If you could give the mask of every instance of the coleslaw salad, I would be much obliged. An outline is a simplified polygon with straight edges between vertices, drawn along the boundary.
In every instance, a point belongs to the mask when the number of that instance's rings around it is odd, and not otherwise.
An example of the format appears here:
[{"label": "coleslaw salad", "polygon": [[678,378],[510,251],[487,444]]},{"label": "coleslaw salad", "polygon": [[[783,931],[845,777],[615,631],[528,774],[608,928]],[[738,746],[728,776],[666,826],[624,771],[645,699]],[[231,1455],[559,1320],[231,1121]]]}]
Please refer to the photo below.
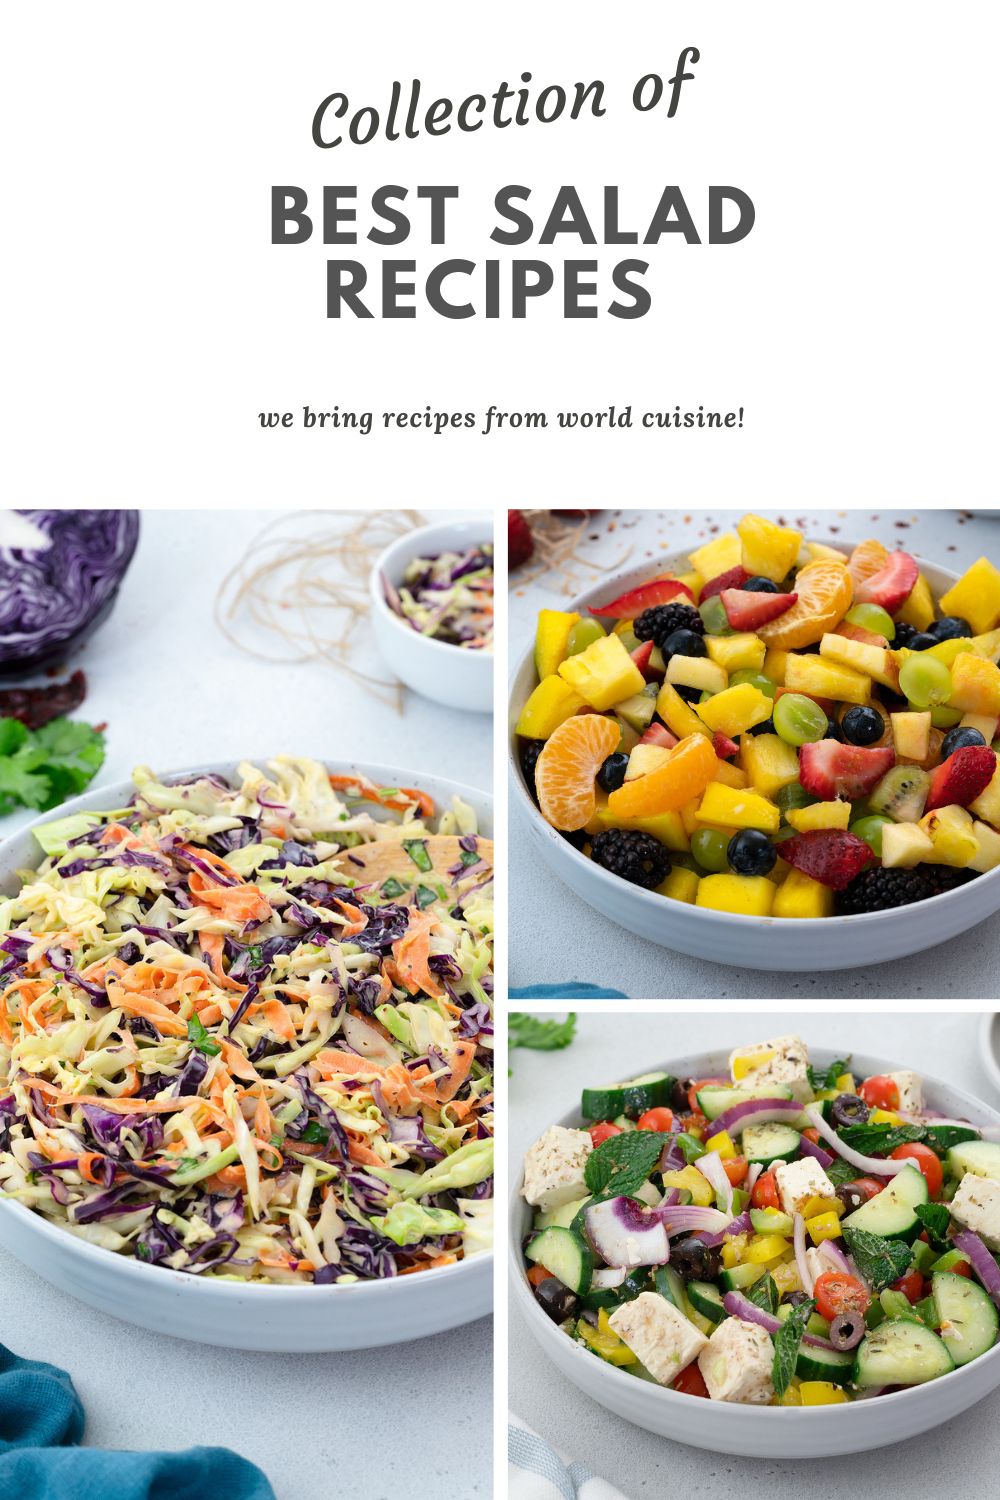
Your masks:
[{"label": "coleslaw salad", "polygon": [[494,633],[494,580],[492,543],[486,543],[459,553],[449,550],[433,556],[413,558],[408,564],[398,586],[383,574],[383,587],[388,608],[415,631],[427,638],[468,650],[493,651]]}]

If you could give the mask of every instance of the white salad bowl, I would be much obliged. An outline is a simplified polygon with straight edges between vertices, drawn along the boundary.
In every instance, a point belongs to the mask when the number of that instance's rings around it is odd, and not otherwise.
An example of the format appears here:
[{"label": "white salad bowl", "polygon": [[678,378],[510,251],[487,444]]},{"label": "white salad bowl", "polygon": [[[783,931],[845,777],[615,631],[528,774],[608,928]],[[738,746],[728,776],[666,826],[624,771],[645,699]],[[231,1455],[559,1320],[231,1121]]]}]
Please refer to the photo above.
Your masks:
[{"label": "white salad bowl", "polygon": [[384,550],[375,563],[369,579],[372,627],[378,649],[392,671],[408,686],[425,697],[454,708],[486,713],[493,710],[493,650],[465,649],[424,636],[391,609],[386,601],[384,580],[399,586],[407,565],[417,557],[431,557],[446,551],[460,552],[492,540],[492,519],[484,514],[483,519],[442,521],[411,531]]},{"label": "white salad bowl", "polygon": [[[909,1439],[947,1421],[990,1394],[1000,1383],[1000,1345],[956,1371],[918,1386],[844,1404],[814,1407],[753,1406],[711,1400],[676,1392],[612,1366],[565,1334],[539,1306],[526,1280],[521,1245],[530,1228],[533,1211],[521,1196],[524,1172],[518,1164],[509,1207],[509,1250],[512,1299],[545,1355],[584,1393],[617,1415],[656,1434],[710,1450],[743,1456],[779,1459],[818,1458],[868,1450]],[[951,1085],[923,1075],[925,1107],[981,1125],[1000,1125],[1000,1113]],[[676,1078],[728,1075],[728,1053],[717,1052],[676,1059],[661,1065]],[[851,1068],[862,1077],[883,1073],[906,1064],[852,1053]],[[553,1123],[581,1129],[582,1118],[576,1109]],[[826,1066],[836,1058],[834,1052],[819,1050],[813,1061]],[[643,1060],[642,1071],[654,1066]]]},{"label": "white salad bowl", "polygon": [[[537,680],[531,642],[513,674],[510,696],[510,767],[515,796],[538,852],[556,876],[592,907],[636,935],[687,955],[739,967],[777,971],[836,970],[895,960],[915,953],[959,935],[1000,910],[1000,868],[973,879],[953,891],[910,905],[872,913],[812,919],[761,917],[727,913],[682,903],[640,888],[608,872],[581,853],[546,822],[528,792],[521,769],[515,727],[522,708]],[[610,599],[648,579],[654,565],[647,561],[590,588],[564,607],[585,614],[590,604]],[[917,560],[937,599],[959,576],[921,559]],[[666,554],[654,564],[658,572],[682,571],[688,566],[685,553]],[[837,542],[849,551],[856,543]]]},{"label": "white salad bowl", "polygon": [[[54,1286],[103,1312],[157,1332],[217,1346],[273,1353],[319,1353],[375,1347],[427,1337],[487,1315],[492,1307],[493,1254],[484,1252],[456,1264],[401,1277],[346,1285],[260,1286],[210,1279],[153,1265],[87,1243],[22,1204],[0,1197],[0,1244]],[[72,813],[123,807],[135,791],[130,780],[90,791],[39,817],[0,845],[0,893],[11,894],[17,887],[16,871],[36,865],[43,856],[30,830]],[[439,811],[446,811],[456,794],[475,810],[481,832],[492,836],[492,798],[487,794],[417,770],[337,762],[330,770],[364,774],[381,786],[413,785],[433,796]],[[209,771],[229,778],[236,773],[236,761],[171,772],[165,779]]]}]

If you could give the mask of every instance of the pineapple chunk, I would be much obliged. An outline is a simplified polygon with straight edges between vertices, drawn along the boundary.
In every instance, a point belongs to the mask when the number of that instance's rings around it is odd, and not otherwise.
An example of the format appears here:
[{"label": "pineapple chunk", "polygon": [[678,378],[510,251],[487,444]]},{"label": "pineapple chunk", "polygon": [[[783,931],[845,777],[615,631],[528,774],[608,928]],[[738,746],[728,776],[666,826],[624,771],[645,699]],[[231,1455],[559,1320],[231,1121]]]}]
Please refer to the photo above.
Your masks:
[{"label": "pineapple chunk", "polygon": [[826,633],[822,638],[820,645],[820,654],[822,658],[847,667],[861,674],[866,674],[896,692],[899,690],[899,668],[891,652],[885,648],[860,642],[834,633]]},{"label": "pineapple chunk", "polygon": [[784,685],[786,666],[790,652],[784,649],[768,646],[766,652],[762,672],[779,686]]},{"label": "pineapple chunk", "polygon": [[976,729],[982,734],[987,744],[990,745],[996,734],[998,721],[997,716],[986,714],[979,714],[968,712],[962,716],[959,727]]},{"label": "pineapple chunk", "polygon": [[972,648],[976,654],[995,661],[1000,653],[1000,628],[974,637],[972,641]]},{"label": "pineapple chunk", "polygon": [[716,694],[703,704],[699,705],[698,713],[703,722],[709,729],[720,732],[730,737],[743,734],[746,730],[769,719],[773,710],[772,700],[758,688],[749,683],[742,683]]},{"label": "pineapple chunk", "polygon": [[674,867],[664,880],[656,889],[658,893],[666,897],[688,904],[695,904],[699,883],[699,877],[694,871],[681,867]]},{"label": "pineapple chunk", "polygon": [[780,824],[780,812],[776,805],[754,791],[733,789],[716,780],[710,783],[705,791],[698,809],[698,819],[700,823],[727,828],[742,829],[750,828],[763,830],[767,832],[777,832]]},{"label": "pineapple chunk", "polygon": [[670,660],[667,667],[666,680],[673,685],[696,688],[716,694],[725,690],[728,682],[728,675],[725,669],[709,658],[675,655]]},{"label": "pineapple chunk", "polygon": [[848,667],[830,662],[814,655],[801,655],[791,654],[786,666],[785,687],[790,690],[856,704],[867,704],[871,697],[871,676],[859,673]]},{"label": "pineapple chunk", "polygon": [[771,914],[776,917],[807,919],[825,917],[833,914],[833,890],[822,883],[793,868],[778,889],[774,899]]},{"label": "pineapple chunk", "polygon": [[700,799],[696,797],[679,811],[685,831],[689,838],[702,826],[698,820],[697,811]]},{"label": "pineapple chunk", "polygon": [[620,637],[614,634],[597,639],[582,652],[562,662],[559,667],[559,674],[592,708],[602,711],[642,691],[645,684],[641,673],[632,660]]},{"label": "pineapple chunk", "polygon": [[740,539],[735,532],[726,532],[688,555],[690,563],[705,582],[709,581],[741,564],[742,546]]},{"label": "pineapple chunk", "polygon": [[750,784],[747,774],[737,766],[729,762],[720,760],[714,775],[715,780],[731,788],[740,789],[746,788]]},{"label": "pineapple chunk", "polygon": [[655,711],[673,733],[682,739],[694,733],[707,734],[706,725],[670,683],[664,683],[657,697]]},{"label": "pineapple chunk", "polygon": [[631,750],[624,780],[629,781],[650,773],[670,759],[670,749],[660,745],[639,743]]},{"label": "pineapple chunk", "polygon": [[805,832],[815,829],[847,829],[852,815],[851,803],[836,800],[816,803],[803,808],[791,809],[786,814],[787,823],[798,832]]},{"label": "pineapple chunk", "polygon": [[671,811],[628,818],[610,812],[606,805],[598,804],[596,818],[602,829],[619,828],[649,833],[668,849],[679,852],[687,852],[689,848],[689,839],[681,813]]},{"label": "pineapple chunk", "polygon": [[706,636],[705,643],[709,657],[729,673],[742,669],[750,669],[758,671],[763,667],[766,649],[763,642],[757,635],[750,633],[742,633],[727,637]]},{"label": "pineapple chunk", "polygon": [[998,757],[996,770],[990,782],[980,795],[969,804],[971,812],[976,816],[1000,828],[1000,757]]},{"label": "pineapple chunk", "polygon": [[910,868],[922,861],[931,861],[934,857],[934,847],[928,834],[915,823],[884,824],[882,831],[882,864],[888,868]]},{"label": "pineapple chunk", "polygon": [[694,598],[694,602],[697,604],[702,586],[705,581],[704,577],[694,570],[686,573],[676,575],[679,581],[687,585],[690,589]]},{"label": "pineapple chunk", "polygon": [[[918,826],[928,835],[933,845],[932,861],[958,868],[968,868],[978,854],[979,842],[974,830],[973,816],[963,806],[949,805],[926,813],[921,819]],[[883,829],[883,848],[885,833]]]},{"label": "pineapple chunk", "polygon": [[749,779],[749,784],[763,795],[773,798],[782,787],[797,781],[799,773],[798,755],[795,747],[784,741],[775,734],[762,734],[755,736],[744,736],[740,745],[739,762]]},{"label": "pineapple chunk", "polygon": [[558,675],[552,675],[542,680],[534,689],[523,707],[516,725],[516,734],[535,739],[548,739],[564,720],[578,712],[584,705],[584,699]]},{"label": "pineapple chunk", "polygon": [[731,874],[713,874],[702,878],[699,883],[696,902],[698,906],[742,915],[766,916],[771,913],[776,891],[774,884],[764,876],[743,876]]},{"label": "pineapple chunk", "polygon": [[990,631],[1000,625],[1000,572],[985,557],[981,557],[966,572],[939,600],[942,614],[954,615],[969,621],[975,635]]},{"label": "pineapple chunk", "polygon": [[806,541],[805,546],[810,561],[835,561],[846,565],[848,561],[848,554],[829,545],[810,541]]},{"label": "pineapple chunk", "polygon": [[901,609],[897,612],[896,620],[911,625],[918,631],[925,631],[935,618],[935,611],[933,597],[928,580],[921,574]]},{"label": "pineapple chunk", "polygon": [[969,653],[964,653],[955,659],[952,669],[952,693],[948,701],[951,707],[982,714],[1000,714],[1000,668],[993,662]]},{"label": "pineapple chunk", "polygon": [[1000,833],[980,821],[974,821],[973,828],[978,844],[976,856],[970,861],[969,868],[984,873],[1000,865]]},{"label": "pineapple chunk", "polygon": [[802,545],[802,534],[753,514],[747,514],[736,527],[742,543],[742,565],[750,574],[767,577],[775,582],[781,582],[796,562]]},{"label": "pineapple chunk", "polygon": [[932,717],[930,711],[924,712],[902,712],[890,714],[894,746],[896,751],[897,757],[921,763],[929,756]]}]

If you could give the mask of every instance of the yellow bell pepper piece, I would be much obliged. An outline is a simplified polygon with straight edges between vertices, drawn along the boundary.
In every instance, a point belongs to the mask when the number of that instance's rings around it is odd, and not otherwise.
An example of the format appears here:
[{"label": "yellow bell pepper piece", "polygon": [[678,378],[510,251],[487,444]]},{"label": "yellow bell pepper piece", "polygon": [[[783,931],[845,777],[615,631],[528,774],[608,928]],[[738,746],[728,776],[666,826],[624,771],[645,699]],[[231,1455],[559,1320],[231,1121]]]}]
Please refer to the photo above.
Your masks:
[{"label": "yellow bell pepper piece", "polygon": [[752,1238],[745,1252],[744,1259],[749,1262],[758,1264],[776,1260],[788,1250],[789,1242],[781,1236],[772,1234],[762,1234]]},{"label": "yellow bell pepper piece", "polygon": [[888,1111],[877,1108],[870,1113],[869,1122],[871,1123],[891,1125],[898,1125],[904,1123],[901,1116],[892,1111]]},{"label": "yellow bell pepper piece", "polygon": [[638,1362],[637,1357],[611,1328],[605,1308],[600,1310],[598,1317],[598,1325],[596,1329],[582,1318],[577,1324],[577,1334],[602,1358],[616,1366],[623,1366]]},{"label": "yellow bell pepper piece", "polygon": [[693,1205],[700,1207],[714,1207],[715,1197],[714,1190],[703,1175],[693,1166],[689,1165],[680,1170],[664,1173],[662,1179],[665,1187],[688,1191]]},{"label": "yellow bell pepper piece", "polygon": [[803,1290],[801,1279],[796,1264],[794,1260],[782,1263],[772,1268],[770,1273],[782,1295]]},{"label": "yellow bell pepper piece", "polygon": [[734,1082],[740,1081],[755,1069],[760,1067],[774,1058],[778,1054],[772,1050],[766,1050],[745,1056],[738,1056],[733,1059],[732,1070]]},{"label": "yellow bell pepper piece", "polygon": [[818,1246],[823,1241],[841,1236],[840,1220],[834,1212],[828,1212],[813,1217],[805,1221],[805,1226],[814,1244]]},{"label": "yellow bell pepper piece", "polygon": [[855,1090],[855,1080],[853,1074],[848,1072],[841,1075],[835,1080],[835,1086],[839,1092],[849,1092],[853,1093]]},{"label": "yellow bell pepper piece", "polygon": [[723,1264],[727,1270],[740,1263],[747,1245],[747,1236],[742,1234],[724,1240],[721,1253]]},{"label": "yellow bell pepper piece", "polygon": [[779,1404],[785,1406],[800,1406],[803,1404],[801,1395],[800,1384],[797,1380],[793,1380],[779,1400]]},{"label": "yellow bell pepper piece", "polygon": [[723,1130],[707,1138],[705,1142],[706,1151],[716,1151],[722,1159],[736,1157],[736,1148],[728,1132]]},{"label": "yellow bell pepper piece", "polygon": [[838,1197],[830,1197],[814,1196],[807,1200],[800,1211],[804,1219],[809,1219],[824,1213],[834,1213],[839,1217],[843,1215],[846,1207]]},{"label": "yellow bell pepper piece", "polygon": [[812,1406],[847,1403],[850,1399],[842,1389],[830,1382],[818,1381],[803,1381],[799,1387],[800,1402],[802,1406]]}]

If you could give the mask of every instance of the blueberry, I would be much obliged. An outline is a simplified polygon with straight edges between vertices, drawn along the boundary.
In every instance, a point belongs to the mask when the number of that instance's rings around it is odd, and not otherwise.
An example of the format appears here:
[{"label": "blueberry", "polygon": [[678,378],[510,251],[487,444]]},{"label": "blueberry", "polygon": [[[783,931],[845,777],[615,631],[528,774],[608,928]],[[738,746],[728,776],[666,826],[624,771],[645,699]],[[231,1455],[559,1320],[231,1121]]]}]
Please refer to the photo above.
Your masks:
[{"label": "blueberry", "polygon": [[829,738],[840,742],[844,742],[844,734],[840,725],[832,718],[828,720],[828,726],[824,738]]},{"label": "blueberry", "polygon": [[770,718],[765,721],[754,726],[748,732],[754,736],[765,734],[776,734],[773,718]]},{"label": "blueberry", "polygon": [[923,651],[938,643],[937,637],[925,631],[914,634],[907,643],[908,649],[915,651]]},{"label": "blueberry", "polygon": [[679,628],[671,633],[664,641],[661,649],[666,660],[675,655],[694,657],[706,657],[707,649],[703,637],[686,628]]},{"label": "blueberry", "polygon": [[609,793],[619,788],[623,785],[628,764],[628,755],[622,752],[614,752],[605,759],[597,774],[597,781],[601,788]]},{"label": "blueberry", "polygon": [[927,633],[933,635],[937,641],[941,641],[952,638],[971,637],[973,633],[970,623],[961,617],[945,616],[930,627]]},{"label": "blueberry", "polygon": [[743,591],[774,593],[778,593],[779,589],[776,583],[765,577],[758,575],[750,578],[740,586]]},{"label": "blueberry", "polygon": [[766,834],[759,830],[745,829],[733,836],[728,845],[727,854],[730,865],[736,873],[751,876],[760,876],[768,874],[776,863],[777,853]]},{"label": "blueberry", "polygon": [[973,728],[957,726],[946,734],[942,742],[940,751],[941,759],[945,760],[956,751],[962,748],[976,746],[985,746],[987,742],[981,732]]},{"label": "blueberry", "polygon": [[695,703],[701,700],[703,689],[676,684],[674,684],[675,690],[682,699],[689,703]]},{"label": "blueberry", "polygon": [[882,716],[876,709],[866,706],[853,706],[844,714],[841,725],[845,739],[851,744],[865,746],[873,744],[881,738],[885,730],[885,722]]}]

